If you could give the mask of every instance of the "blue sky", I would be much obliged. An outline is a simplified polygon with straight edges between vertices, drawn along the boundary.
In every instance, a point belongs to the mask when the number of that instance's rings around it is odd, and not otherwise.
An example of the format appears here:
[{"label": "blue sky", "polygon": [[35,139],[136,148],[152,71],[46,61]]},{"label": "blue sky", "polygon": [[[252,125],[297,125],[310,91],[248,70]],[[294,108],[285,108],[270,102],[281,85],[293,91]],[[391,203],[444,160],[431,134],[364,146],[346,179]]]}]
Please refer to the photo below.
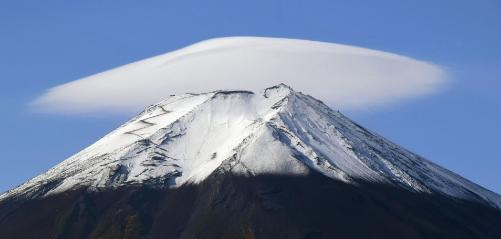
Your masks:
[{"label": "blue sky", "polygon": [[170,51],[204,39],[217,37],[241,35],[298,38],[347,44],[391,52],[439,64],[446,69],[452,80],[440,93],[382,108],[345,113],[360,123],[401,145],[496,192],[501,194],[501,159],[499,155],[501,128],[501,51],[501,2],[483,0],[467,1],[322,1],[159,1],[30,1],[0,1],[0,104],[2,115],[0,119],[0,151],[0,191],[5,191],[42,172],[92,143],[127,119],[131,115],[95,115],[79,116],[33,113],[27,105],[48,88],[124,64]]}]

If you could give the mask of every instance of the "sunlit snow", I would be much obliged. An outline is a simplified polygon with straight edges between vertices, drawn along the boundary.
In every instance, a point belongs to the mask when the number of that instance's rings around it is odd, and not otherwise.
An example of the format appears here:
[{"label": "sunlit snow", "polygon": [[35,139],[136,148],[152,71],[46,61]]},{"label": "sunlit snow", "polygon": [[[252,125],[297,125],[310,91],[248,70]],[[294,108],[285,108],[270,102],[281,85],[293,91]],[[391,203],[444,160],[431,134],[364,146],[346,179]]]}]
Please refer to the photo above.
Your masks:
[{"label": "sunlit snow", "polygon": [[278,85],[255,93],[247,91],[216,91],[207,93],[172,96],[150,107],[94,144],[64,161],[47,172],[2,195],[0,199],[12,196],[39,197],[81,187],[92,189],[113,188],[135,184],[148,185],[156,187],[178,187],[186,184],[199,183],[216,171],[247,176],[260,174],[307,175],[313,170],[333,179],[354,184],[359,180],[392,185],[423,193],[439,193],[472,200],[481,198],[495,206],[501,207],[501,197],[359,126],[337,111],[333,110],[314,98],[296,91],[285,85]]}]

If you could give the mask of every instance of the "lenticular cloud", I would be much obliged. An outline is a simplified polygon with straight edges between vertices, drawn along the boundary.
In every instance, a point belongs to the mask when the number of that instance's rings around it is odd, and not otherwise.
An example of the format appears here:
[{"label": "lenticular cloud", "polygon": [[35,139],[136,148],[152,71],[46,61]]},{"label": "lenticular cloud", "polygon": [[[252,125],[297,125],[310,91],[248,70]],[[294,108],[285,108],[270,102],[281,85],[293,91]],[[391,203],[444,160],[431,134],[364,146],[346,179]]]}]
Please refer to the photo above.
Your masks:
[{"label": "lenticular cloud", "polygon": [[172,94],[180,94],[188,92],[203,92],[222,89],[236,89],[257,90],[280,83],[284,83],[298,90],[321,99],[331,106],[343,110],[364,108],[388,104],[434,92],[442,86],[445,81],[444,71],[436,65],[407,57],[380,51],[345,45],[305,40],[251,37],[229,37],[203,41],[175,51],[129,64],[51,88],[32,103],[36,109],[42,111],[72,113],[112,111],[119,112],[135,112],[148,105],[161,100]]}]

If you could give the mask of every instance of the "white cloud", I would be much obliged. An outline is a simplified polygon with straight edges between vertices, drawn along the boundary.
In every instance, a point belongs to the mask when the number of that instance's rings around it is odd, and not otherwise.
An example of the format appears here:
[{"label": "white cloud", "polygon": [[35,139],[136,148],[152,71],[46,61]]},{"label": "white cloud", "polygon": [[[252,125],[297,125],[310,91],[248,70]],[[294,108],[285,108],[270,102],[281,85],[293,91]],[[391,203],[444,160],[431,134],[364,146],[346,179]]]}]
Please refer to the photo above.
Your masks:
[{"label": "white cloud", "polygon": [[168,53],[133,63],[51,88],[31,104],[38,110],[53,112],[73,113],[92,112],[135,112],[172,94],[181,94],[187,92],[203,92],[220,89],[243,89],[256,91],[280,83],[288,84],[296,90],[304,92],[322,100],[331,106],[344,110],[380,106],[431,93],[439,89],[445,81],[445,73],[441,68],[433,64],[386,52],[345,45],[312,41],[289,39],[249,37],[231,37],[208,40]]}]

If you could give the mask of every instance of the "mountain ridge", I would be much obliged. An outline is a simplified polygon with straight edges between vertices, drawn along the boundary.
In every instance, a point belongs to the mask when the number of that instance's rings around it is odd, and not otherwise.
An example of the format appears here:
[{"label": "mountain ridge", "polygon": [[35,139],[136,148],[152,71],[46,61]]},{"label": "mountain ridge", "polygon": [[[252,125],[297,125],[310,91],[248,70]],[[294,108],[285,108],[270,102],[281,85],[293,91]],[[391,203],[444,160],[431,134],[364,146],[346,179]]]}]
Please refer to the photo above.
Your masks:
[{"label": "mountain ridge", "polygon": [[360,126],[339,112],[331,109],[320,101],[310,96],[294,91],[291,87],[281,84],[257,92],[229,90],[197,94],[190,93],[178,96],[172,96],[161,102],[151,106],[100,140],[44,173],[1,195],[0,201],[13,197],[39,198],[81,188],[96,190],[139,184],[144,184],[159,187],[175,188],[187,184],[199,184],[217,170],[224,170],[237,175],[252,176],[264,174],[293,175],[306,175],[312,170],[345,183],[354,184],[359,180],[392,185],[412,191],[431,194],[436,193],[484,203],[500,210],[501,206],[501,196],[479,186],[415,154]]}]

